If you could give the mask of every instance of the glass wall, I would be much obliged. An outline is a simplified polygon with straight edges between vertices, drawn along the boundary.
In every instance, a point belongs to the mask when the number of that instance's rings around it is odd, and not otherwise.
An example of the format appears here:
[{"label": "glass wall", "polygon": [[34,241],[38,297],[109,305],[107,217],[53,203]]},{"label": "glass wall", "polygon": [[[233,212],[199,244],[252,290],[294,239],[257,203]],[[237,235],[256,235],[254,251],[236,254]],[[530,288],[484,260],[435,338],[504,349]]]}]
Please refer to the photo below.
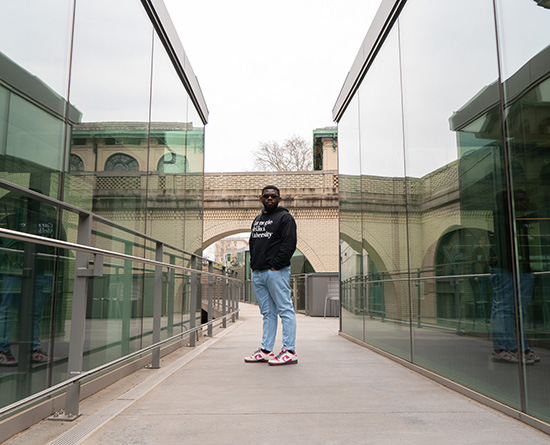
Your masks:
[{"label": "glass wall", "polygon": [[364,308],[363,295],[361,283],[363,279],[362,252],[362,241],[361,186],[360,165],[361,153],[359,149],[359,126],[358,99],[354,98],[349,107],[350,112],[340,121],[338,131],[339,143],[350,149],[345,156],[340,157],[339,166],[340,227],[341,289],[342,313],[341,324],[344,331],[362,340],[364,339]]},{"label": "glass wall", "polygon": [[[152,24],[142,2],[135,0],[62,0],[55,3],[32,0],[3,4],[0,32],[0,227],[78,243],[78,214],[28,197],[26,189],[94,213],[91,245],[98,248],[155,259],[157,246],[147,236],[168,244],[163,254],[163,262],[189,267],[191,256],[181,251],[199,253],[202,246],[202,216],[205,110],[198,110],[193,74],[190,87],[182,79],[191,67],[177,45],[173,45],[184,69],[178,68]],[[0,408],[67,378],[76,253],[0,237]],[[154,268],[127,260],[105,259],[102,276],[89,277],[87,292],[83,370],[92,369],[152,343]],[[162,339],[189,327],[189,274],[173,274],[163,279]]]},{"label": "glass wall", "polygon": [[[342,329],[348,334],[546,422],[550,421],[550,385],[547,377],[550,364],[550,306],[548,302],[549,246],[550,144],[550,9],[535,1],[491,0],[467,0],[452,3],[423,0],[408,0],[388,30],[339,121],[341,215]],[[360,202],[354,202],[355,216],[351,219],[349,185],[354,181],[360,182]],[[361,259],[361,265],[350,269],[349,252]],[[360,283],[356,298],[350,298],[350,282]]]}]

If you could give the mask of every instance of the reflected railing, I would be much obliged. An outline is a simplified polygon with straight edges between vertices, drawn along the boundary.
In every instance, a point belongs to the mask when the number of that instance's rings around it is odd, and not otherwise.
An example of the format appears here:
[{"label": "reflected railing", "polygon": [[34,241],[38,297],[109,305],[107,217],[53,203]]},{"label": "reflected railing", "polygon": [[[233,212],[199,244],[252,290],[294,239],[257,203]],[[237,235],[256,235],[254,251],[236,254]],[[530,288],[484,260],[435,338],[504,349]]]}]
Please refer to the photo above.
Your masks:
[{"label": "reflected railing", "polygon": [[[417,327],[430,327],[447,331],[455,331],[458,335],[489,336],[493,298],[493,291],[490,273],[457,273],[471,266],[465,262],[455,265],[456,274],[441,274],[440,268],[418,270],[410,274],[406,272],[389,272],[350,277],[342,281],[341,288],[342,308],[354,315],[398,323],[412,323]],[[550,272],[544,271],[533,272],[537,284],[530,305],[536,307],[540,306],[541,310],[530,310],[525,328],[530,336],[550,337],[550,327],[536,317],[538,313],[550,312],[550,304],[544,284]]]},{"label": "reflected railing", "polygon": [[[161,347],[185,339],[191,347],[195,346],[199,331],[207,330],[207,335],[211,336],[215,325],[227,326],[227,319],[234,322],[238,317],[240,296],[244,288],[236,273],[211,261],[115,223],[84,210],[0,179],[0,188],[23,198],[55,207],[67,238],[77,238],[73,242],[0,227],[1,251],[21,265],[16,277],[19,287],[8,292],[15,305],[1,314],[4,327],[9,326],[13,339],[11,346],[18,356],[14,366],[0,366],[0,421],[53,397],[65,393],[65,409],[56,418],[70,420],[78,417],[81,384],[97,377],[112,369],[150,355],[150,368],[160,368]],[[49,356],[36,363],[32,346],[34,335],[48,323],[48,333],[38,332],[41,342],[48,345]],[[53,302],[49,313],[36,313],[37,295],[47,293]],[[1,298],[7,302],[6,285],[16,273],[14,268],[2,271]],[[55,255],[41,254],[39,245],[57,248]],[[51,273],[36,269],[38,262],[51,264]],[[40,277],[49,275],[51,289],[39,283]],[[17,247],[7,248],[4,240],[17,241]]]}]

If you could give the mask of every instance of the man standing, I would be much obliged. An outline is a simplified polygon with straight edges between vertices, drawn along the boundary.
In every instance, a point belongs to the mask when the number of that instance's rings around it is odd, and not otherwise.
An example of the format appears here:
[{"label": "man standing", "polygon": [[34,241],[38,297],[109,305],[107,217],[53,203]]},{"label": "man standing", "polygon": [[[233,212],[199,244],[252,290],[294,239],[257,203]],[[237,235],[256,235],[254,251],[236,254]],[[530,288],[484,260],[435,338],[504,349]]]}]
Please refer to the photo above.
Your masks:
[{"label": "man standing", "polygon": [[[290,277],[290,268],[291,258],[296,248],[297,238],[295,220],[287,209],[278,206],[281,199],[279,188],[270,185],[263,188],[260,200],[265,208],[254,220],[249,241],[254,290],[263,319],[263,331],[261,347],[251,355],[244,358],[246,363],[265,362],[275,366],[280,365],[296,364],[298,360],[295,350],[296,324],[296,318],[291,298]],[[281,351],[276,357],[273,352],[279,315],[282,322],[283,347]]]}]

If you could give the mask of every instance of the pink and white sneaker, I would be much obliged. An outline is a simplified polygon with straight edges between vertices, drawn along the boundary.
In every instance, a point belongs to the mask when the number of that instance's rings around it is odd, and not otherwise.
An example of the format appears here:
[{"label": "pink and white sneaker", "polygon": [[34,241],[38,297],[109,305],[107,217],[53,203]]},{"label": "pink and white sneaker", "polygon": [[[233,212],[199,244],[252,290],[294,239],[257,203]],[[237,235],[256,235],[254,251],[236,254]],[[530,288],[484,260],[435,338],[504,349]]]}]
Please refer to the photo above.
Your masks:
[{"label": "pink and white sneaker", "polygon": [[283,349],[276,357],[268,361],[269,365],[274,366],[297,364],[298,360],[297,354]]},{"label": "pink and white sneaker", "polygon": [[248,363],[254,363],[267,362],[272,359],[276,357],[273,353],[274,352],[264,353],[260,348],[257,350],[251,355],[244,358],[244,361]]},{"label": "pink and white sneaker", "polygon": [[541,357],[537,355],[532,351],[530,349],[530,351],[525,353],[524,356],[525,361],[528,362],[528,361],[539,362],[541,359]]}]

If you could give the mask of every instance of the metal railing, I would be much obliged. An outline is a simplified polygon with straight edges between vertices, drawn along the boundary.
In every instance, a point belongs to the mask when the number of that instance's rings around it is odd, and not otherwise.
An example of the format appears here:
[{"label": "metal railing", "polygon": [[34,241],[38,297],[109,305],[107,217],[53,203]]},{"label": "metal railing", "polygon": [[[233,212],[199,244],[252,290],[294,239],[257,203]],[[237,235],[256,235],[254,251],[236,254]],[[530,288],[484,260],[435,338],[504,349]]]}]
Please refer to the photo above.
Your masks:
[{"label": "metal railing", "polygon": [[[243,290],[242,282],[236,278],[236,273],[199,256],[174,247],[161,241],[119,225],[92,213],[0,179],[0,187],[28,198],[57,207],[61,215],[61,210],[78,214],[77,243],[0,228],[0,237],[22,242],[24,248],[19,253],[24,259],[21,277],[21,307],[27,307],[25,301],[32,303],[34,273],[30,259],[37,254],[34,246],[43,245],[74,252],[74,271],[70,325],[70,337],[67,361],[67,378],[63,381],[19,400],[0,409],[0,420],[43,400],[57,395],[66,390],[64,415],[56,417],[71,420],[78,417],[81,384],[84,379],[90,378],[106,370],[151,353],[150,369],[160,368],[160,347],[188,336],[191,348],[196,344],[196,332],[206,326],[209,337],[215,324],[225,327],[228,318],[234,322],[238,317],[240,295]],[[83,369],[85,349],[88,291],[90,287],[89,281],[104,276],[105,258],[121,260],[131,272],[134,264],[142,265],[144,275],[146,265],[155,269],[151,276],[154,282],[152,317],[152,344],[131,352],[122,350],[122,356],[88,370]],[[189,305],[188,328],[161,341],[163,288],[175,281],[177,275],[185,284],[180,291],[187,294]],[[94,221],[122,231],[155,247],[144,248],[143,257],[92,246],[92,228]],[[197,323],[197,313],[202,309],[196,303],[206,306],[207,320]],[[18,374],[29,371],[30,357],[27,353],[27,365],[20,359]],[[154,259],[145,257],[154,251]],[[181,264],[174,264],[176,255]],[[163,261],[166,255],[170,258],[170,262]],[[214,308],[218,312],[214,318]]]}]

